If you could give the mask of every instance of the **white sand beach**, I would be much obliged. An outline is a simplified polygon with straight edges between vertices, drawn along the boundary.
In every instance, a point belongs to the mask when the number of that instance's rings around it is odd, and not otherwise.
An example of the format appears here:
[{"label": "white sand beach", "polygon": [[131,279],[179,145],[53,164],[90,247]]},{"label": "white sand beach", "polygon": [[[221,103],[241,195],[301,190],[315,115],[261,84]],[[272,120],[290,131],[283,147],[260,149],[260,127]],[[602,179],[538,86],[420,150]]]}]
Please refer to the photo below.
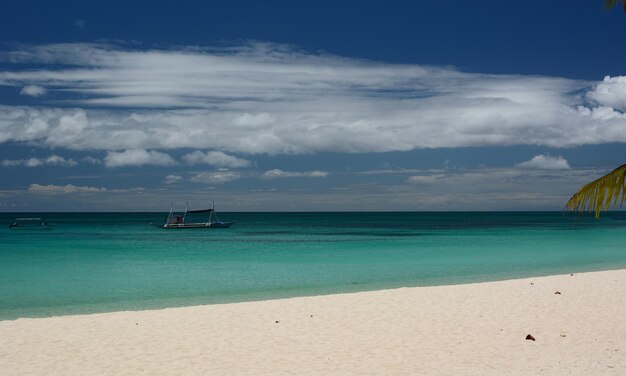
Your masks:
[{"label": "white sand beach", "polygon": [[[173,375],[288,374],[345,375],[381,374],[394,375],[579,375],[626,375],[626,270],[618,270],[453,286],[423,287],[267,301],[189,307],[149,311],[125,312],[6,321],[0,321],[0,373],[4,375]],[[525,340],[530,333],[537,341]]]}]

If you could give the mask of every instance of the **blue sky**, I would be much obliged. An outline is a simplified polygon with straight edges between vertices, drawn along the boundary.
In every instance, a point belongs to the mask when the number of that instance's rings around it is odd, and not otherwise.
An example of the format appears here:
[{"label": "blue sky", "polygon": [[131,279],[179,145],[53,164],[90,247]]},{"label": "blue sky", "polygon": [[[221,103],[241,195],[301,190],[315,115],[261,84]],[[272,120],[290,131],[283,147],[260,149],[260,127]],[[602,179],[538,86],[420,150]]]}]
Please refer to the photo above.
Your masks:
[{"label": "blue sky", "polygon": [[182,2],[64,2],[60,4],[29,1],[5,5],[0,20],[0,211],[165,210],[171,201],[203,206],[215,199],[226,210],[558,210],[579,186],[624,162],[626,147],[626,82],[621,66],[626,54],[618,41],[626,27],[626,16],[620,10],[602,11],[600,0],[562,3],[485,1],[470,3],[425,1],[417,2]]}]

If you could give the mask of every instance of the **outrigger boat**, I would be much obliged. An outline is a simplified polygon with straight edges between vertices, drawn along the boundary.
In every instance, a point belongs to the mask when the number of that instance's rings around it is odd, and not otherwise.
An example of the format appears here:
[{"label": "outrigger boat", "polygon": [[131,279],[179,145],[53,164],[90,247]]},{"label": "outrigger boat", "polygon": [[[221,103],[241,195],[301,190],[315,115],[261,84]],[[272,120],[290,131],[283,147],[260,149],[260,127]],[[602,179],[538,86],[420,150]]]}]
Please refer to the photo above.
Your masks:
[{"label": "outrigger boat", "polygon": [[13,229],[50,229],[52,225],[39,218],[16,218],[14,222],[8,226]]},{"label": "outrigger boat", "polygon": [[[179,212],[175,211],[172,204],[170,211],[165,224],[161,226],[162,228],[173,229],[203,228],[228,228],[237,221],[226,222],[222,222],[217,216],[215,212],[215,206],[213,201],[213,207],[209,209],[199,210],[188,210],[188,205],[187,203],[184,212]],[[187,222],[187,215],[199,214],[203,214],[208,212],[209,216],[207,222]]]}]

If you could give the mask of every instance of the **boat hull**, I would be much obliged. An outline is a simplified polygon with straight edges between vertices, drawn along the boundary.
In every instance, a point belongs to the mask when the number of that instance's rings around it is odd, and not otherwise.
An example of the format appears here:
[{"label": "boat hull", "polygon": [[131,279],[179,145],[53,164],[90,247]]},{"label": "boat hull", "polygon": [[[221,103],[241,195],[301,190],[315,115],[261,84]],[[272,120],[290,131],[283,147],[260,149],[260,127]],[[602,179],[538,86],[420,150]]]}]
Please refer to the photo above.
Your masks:
[{"label": "boat hull", "polygon": [[213,228],[227,228],[237,222],[213,222],[209,223],[182,223],[166,224],[162,226],[162,228],[169,229],[197,229],[202,228],[206,229]]},{"label": "boat hull", "polygon": [[27,226],[23,225],[18,225],[12,224],[8,227],[12,230],[49,230],[53,227],[50,225],[31,225]]}]

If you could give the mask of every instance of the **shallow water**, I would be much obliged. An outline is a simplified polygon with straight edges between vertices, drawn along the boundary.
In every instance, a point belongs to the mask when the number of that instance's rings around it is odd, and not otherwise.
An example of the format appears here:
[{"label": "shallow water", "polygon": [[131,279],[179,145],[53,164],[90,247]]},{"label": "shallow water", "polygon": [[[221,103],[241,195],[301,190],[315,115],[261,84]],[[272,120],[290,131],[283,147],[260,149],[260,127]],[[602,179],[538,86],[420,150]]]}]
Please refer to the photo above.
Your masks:
[{"label": "shallow water", "polygon": [[0,214],[0,319],[157,308],[369,290],[394,287],[465,283],[626,267],[626,222],[623,213],[609,213],[597,221],[587,215],[557,212],[469,213],[224,213],[219,218],[240,221],[229,229],[164,230],[150,225],[164,221],[163,213],[117,213],[27,214],[42,217],[56,226],[49,230],[10,230],[8,226],[18,214]]}]

